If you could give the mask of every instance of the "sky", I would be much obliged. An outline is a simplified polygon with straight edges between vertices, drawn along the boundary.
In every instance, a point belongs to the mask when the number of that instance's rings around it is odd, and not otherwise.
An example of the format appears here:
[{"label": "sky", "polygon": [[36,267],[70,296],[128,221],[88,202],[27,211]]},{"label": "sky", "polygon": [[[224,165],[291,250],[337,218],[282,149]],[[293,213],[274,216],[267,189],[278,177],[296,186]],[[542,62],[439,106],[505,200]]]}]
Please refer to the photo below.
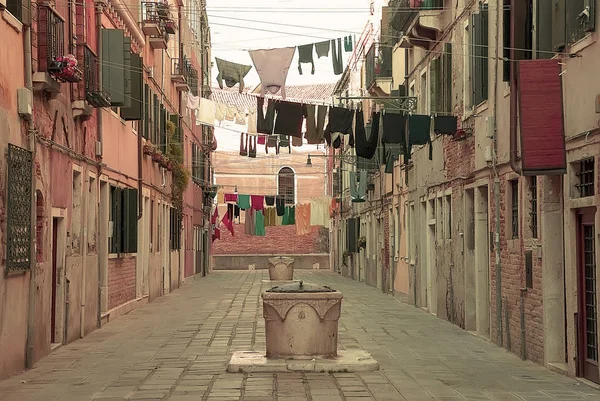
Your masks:
[{"label": "sky", "polygon": [[[207,0],[207,11],[211,34],[213,63],[215,57],[230,61],[253,66],[252,62],[247,50],[277,48],[302,45],[352,35],[358,38],[369,18],[369,0]],[[315,62],[315,75],[310,74],[311,64],[302,64],[303,76],[298,73],[297,50],[290,67],[286,84],[297,85],[337,82],[340,77],[333,74],[331,55],[319,59],[313,54]],[[260,83],[258,75],[253,67],[244,80],[247,87],[254,87]],[[212,85],[217,86],[216,77],[218,73],[215,62],[212,71]],[[344,67],[346,64],[351,52],[343,52]]]}]

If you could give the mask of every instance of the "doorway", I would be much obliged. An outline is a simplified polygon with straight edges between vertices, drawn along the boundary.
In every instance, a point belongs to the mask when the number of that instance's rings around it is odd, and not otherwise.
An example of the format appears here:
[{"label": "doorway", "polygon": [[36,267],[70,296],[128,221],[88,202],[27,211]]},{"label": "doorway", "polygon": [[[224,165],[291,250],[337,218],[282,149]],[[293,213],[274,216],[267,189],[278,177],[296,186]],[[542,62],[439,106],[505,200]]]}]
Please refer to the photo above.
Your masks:
[{"label": "doorway", "polygon": [[491,312],[490,305],[490,258],[489,251],[490,251],[488,215],[488,186],[481,186],[476,189],[474,196],[474,210],[475,214],[474,223],[475,272],[475,324],[477,334],[486,338],[490,338],[490,316]]},{"label": "doorway", "polygon": [[66,310],[65,277],[64,264],[65,244],[64,219],[59,217],[52,217],[52,277],[51,281],[52,289],[52,298],[50,307],[51,317],[50,336],[52,349],[61,344],[66,343],[66,327],[65,322]]},{"label": "doorway", "polygon": [[581,376],[596,383],[600,383],[598,359],[597,291],[596,286],[595,227],[595,209],[585,209],[578,214],[577,238],[578,264],[577,268],[578,286],[578,350],[579,372]]}]

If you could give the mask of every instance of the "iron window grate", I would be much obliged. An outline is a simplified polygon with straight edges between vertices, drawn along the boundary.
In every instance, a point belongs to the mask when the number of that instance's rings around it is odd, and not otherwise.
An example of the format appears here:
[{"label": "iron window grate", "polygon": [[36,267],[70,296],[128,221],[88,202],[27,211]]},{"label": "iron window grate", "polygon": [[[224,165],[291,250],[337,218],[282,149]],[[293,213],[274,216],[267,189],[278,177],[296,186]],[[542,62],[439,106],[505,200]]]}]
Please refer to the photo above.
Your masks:
[{"label": "iron window grate", "polygon": [[532,176],[530,181],[531,201],[531,210],[530,214],[531,218],[531,224],[532,238],[538,238],[538,215],[537,208],[538,204],[537,193],[537,176]]},{"label": "iron window grate", "polygon": [[587,339],[586,344],[587,358],[593,361],[598,361],[598,338],[596,314],[597,313],[596,292],[596,270],[594,225],[587,225],[583,227],[585,275],[585,296],[586,318],[586,335]]},{"label": "iron window grate", "polygon": [[511,218],[512,234],[512,238],[515,239],[519,237],[519,197],[518,180],[514,180],[510,182],[511,184]]},{"label": "iron window grate", "polygon": [[578,178],[578,184],[576,184],[576,187],[579,191],[579,197],[586,197],[594,195],[594,157],[582,160],[579,163],[579,171],[575,174]]}]

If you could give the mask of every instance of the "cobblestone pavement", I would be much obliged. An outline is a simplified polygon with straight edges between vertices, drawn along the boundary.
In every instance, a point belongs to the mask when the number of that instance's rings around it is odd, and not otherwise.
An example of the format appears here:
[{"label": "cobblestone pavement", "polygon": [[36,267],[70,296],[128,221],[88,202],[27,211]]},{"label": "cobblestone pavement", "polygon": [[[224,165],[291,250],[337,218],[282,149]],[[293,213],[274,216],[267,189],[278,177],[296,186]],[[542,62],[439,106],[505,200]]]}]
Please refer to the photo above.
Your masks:
[{"label": "cobblestone pavement", "polygon": [[313,271],[297,272],[297,277],[307,281],[331,285],[344,293],[342,317],[340,323],[340,348],[363,347],[380,362],[381,371],[356,374],[297,373],[273,374],[233,374],[225,372],[226,364],[232,352],[238,350],[264,350],[265,342],[260,290],[267,285],[260,283],[269,275],[264,271],[248,272],[215,272],[207,277],[190,280],[183,288],[112,322],[83,339],[61,348],[37,363],[36,368],[0,383],[0,401],[164,400],[175,401],[311,401],[380,401],[539,400],[600,400],[600,392],[576,380],[562,376],[519,358],[440,319],[383,294],[378,290],[331,273]]}]

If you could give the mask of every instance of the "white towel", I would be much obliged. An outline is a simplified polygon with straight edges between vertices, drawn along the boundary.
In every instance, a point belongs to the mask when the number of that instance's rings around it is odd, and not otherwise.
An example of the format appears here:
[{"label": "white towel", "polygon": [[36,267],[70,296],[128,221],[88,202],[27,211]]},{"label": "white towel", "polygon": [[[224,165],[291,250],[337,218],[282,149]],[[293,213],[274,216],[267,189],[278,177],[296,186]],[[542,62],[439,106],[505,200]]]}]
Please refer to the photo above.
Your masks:
[{"label": "white towel", "polygon": [[198,125],[202,124],[203,125],[213,126],[216,118],[216,104],[211,100],[204,98],[199,99],[199,104],[196,110],[196,124]]},{"label": "white towel", "polygon": [[227,108],[227,106],[226,105],[221,103],[217,103],[216,106],[216,114],[215,119],[219,121],[224,121]]},{"label": "white towel", "polygon": [[198,108],[199,106],[200,97],[199,96],[195,96],[189,93],[188,92],[187,99],[187,108],[193,110]]}]

